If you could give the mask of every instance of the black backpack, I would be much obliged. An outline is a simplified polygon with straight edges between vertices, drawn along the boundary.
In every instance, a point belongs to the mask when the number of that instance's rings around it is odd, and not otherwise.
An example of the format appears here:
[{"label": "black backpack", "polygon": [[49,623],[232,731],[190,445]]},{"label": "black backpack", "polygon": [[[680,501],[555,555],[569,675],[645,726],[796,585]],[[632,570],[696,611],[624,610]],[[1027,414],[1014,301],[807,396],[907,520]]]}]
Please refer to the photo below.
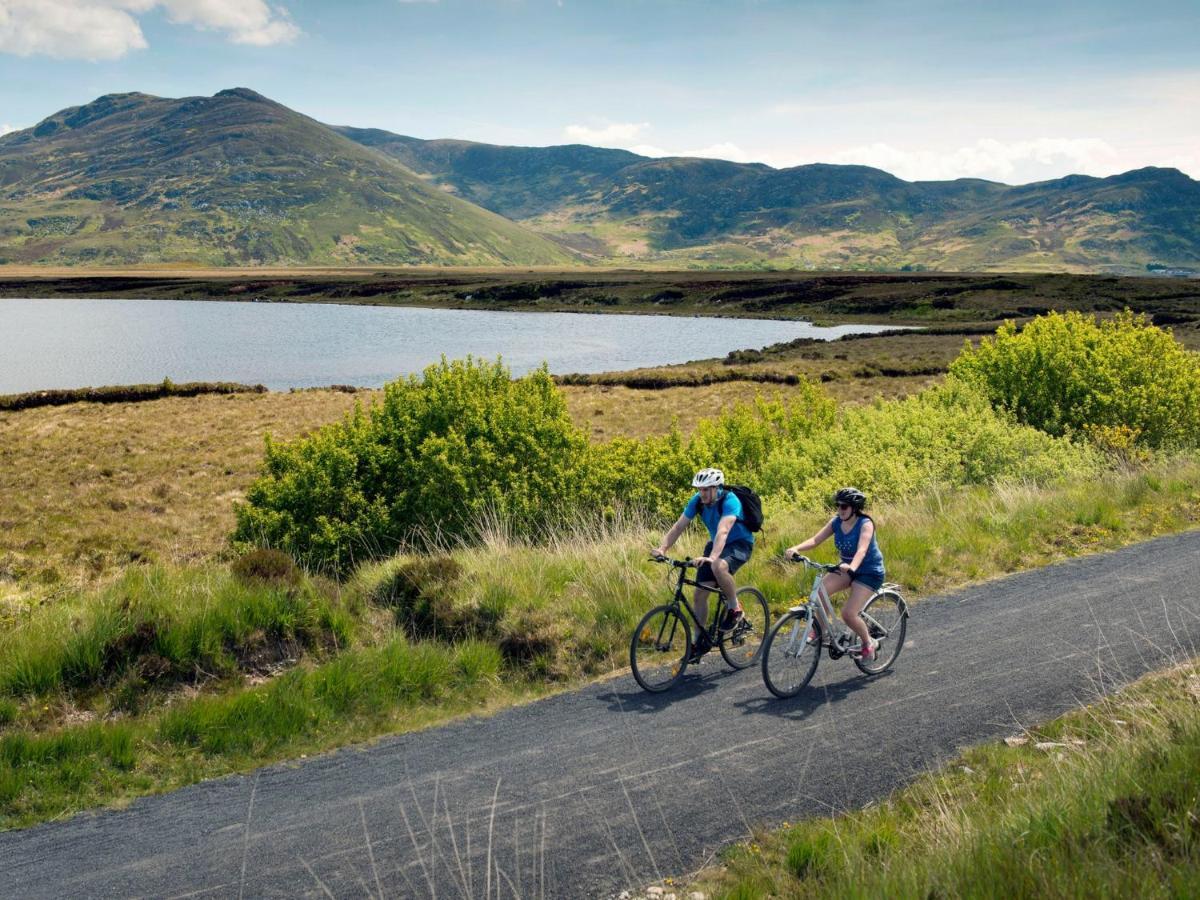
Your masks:
[{"label": "black backpack", "polygon": [[[762,508],[761,499],[752,488],[742,485],[727,485],[726,490],[733,493],[741,502],[743,514],[739,521],[752,533],[761,531],[764,519]],[[723,491],[718,498],[719,510],[723,509],[725,493]]]}]

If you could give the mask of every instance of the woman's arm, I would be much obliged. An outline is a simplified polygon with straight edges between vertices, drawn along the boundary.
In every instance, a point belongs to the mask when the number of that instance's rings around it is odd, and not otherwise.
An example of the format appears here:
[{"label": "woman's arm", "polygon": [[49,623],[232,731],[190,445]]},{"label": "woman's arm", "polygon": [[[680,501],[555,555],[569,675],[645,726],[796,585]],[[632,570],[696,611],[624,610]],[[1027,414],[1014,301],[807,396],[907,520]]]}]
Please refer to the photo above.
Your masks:
[{"label": "woman's arm", "polygon": [[808,539],[798,544],[788,548],[785,552],[785,556],[791,556],[806,550],[811,549],[828,539],[833,534],[831,524],[826,523],[826,525],[814,535]]}]

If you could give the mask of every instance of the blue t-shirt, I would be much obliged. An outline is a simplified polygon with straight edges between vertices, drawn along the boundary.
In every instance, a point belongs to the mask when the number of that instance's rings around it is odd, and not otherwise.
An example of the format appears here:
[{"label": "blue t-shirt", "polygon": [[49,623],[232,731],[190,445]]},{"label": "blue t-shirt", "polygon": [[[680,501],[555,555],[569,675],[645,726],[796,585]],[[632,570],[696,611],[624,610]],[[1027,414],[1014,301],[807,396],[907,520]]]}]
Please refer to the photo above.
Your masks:
[{"label": "blue t-shirt", "polygon": [[727,536],[726,543],[730,544],[739,541],[754,543],[754,535],[745,526],[742,521],[743,510],[741,502],[733,492],[720,490],[716,501],[711,506],[702,506],[698,492],[693,495],[683,510],[683,515],[689,519],[693,519],[699,513],[702,521],[708,530],[710,539],[714,539],[721,519],[731,515],[736,516],[737,520]]}]

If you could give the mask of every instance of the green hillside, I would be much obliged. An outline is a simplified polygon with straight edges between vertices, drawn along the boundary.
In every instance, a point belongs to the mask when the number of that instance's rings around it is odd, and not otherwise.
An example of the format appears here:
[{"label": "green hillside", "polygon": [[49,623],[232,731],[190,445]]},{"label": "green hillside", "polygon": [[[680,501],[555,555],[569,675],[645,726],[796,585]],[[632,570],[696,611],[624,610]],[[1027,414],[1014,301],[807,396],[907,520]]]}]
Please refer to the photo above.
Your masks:
[{"label": "green hillside", "polygon": [[458,141],[425,141],[374,130],[340,129],[346,136],[389,154],[434,183],[606,261],[826,268],[1144,272],[1149,265],[1200,267],[1200,183],[1173,169],[1143,169],[1104,179],[1078,176],[1016,187],[974,179],[945,182],[905,182],[882,171],[862,166],[810,165],[778,170],[762,165],[689,158],[648,159],[624,151],[575,146],[539,148],[501,147]]},{"label": "green hillside", "polygon": [[240,87],[208,97],[165,99],[138,93],[106,95],[87,105],[61,111],[32,128],[0,138],[0,260],[11,263],[114,264],[192,261],[203,264],[456,264],[461,265],[568,264],[577,260],[568,250],[496,214],[460,200],[420,180],[393,159],[351,141],[318,122]]},{"label": "green hillside", "polygon": [[35,127],[0,137],[0,264],[77,265],[185,264],[212,265],[630,265],[658,267],[1059,271],[1135,274],[1154,266],[1200,270],[1200,183],[1173,169],[1143,169],[1104,179],[1078,176],[1016,187],[973,179],[911,183],[870,167],[814,164],[779,170],[764,165],[691,158],[650,159],[625,151],[583,146],[505,147],[454,140],[427,141],[379,130],[327,126],[240,87],[208,97],[169,99],[135,93],[110,95],[52,115]]}]

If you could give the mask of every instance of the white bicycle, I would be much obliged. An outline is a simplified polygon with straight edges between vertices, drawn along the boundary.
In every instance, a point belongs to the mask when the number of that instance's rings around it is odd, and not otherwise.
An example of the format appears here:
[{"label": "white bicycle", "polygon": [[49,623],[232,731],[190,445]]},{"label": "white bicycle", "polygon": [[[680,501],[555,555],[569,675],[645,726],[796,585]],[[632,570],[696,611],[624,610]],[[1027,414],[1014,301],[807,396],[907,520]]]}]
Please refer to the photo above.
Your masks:
[{"label": "white bicycle", "polygon": [[796,556],[789,559],[817,572],[808,601],[791,608],[770,631],[763,645],[761,661],[763,678],[768,689],[778,698],[794,697],[809,683],[815,673],[823,648],[833,660],[847,654],[864,674],[877,675],[887,670],[895,661],[903,647],[909,614],[907,605],[896,584],[886,583],[868,599],[860,615],[878,646],[872,659],[862,660],[860,639],[837,616],[819,574],[838,570],[838,566],[818,563],[803,556]]}]

